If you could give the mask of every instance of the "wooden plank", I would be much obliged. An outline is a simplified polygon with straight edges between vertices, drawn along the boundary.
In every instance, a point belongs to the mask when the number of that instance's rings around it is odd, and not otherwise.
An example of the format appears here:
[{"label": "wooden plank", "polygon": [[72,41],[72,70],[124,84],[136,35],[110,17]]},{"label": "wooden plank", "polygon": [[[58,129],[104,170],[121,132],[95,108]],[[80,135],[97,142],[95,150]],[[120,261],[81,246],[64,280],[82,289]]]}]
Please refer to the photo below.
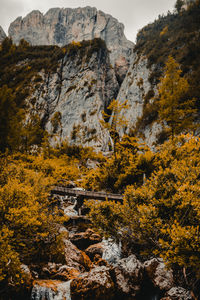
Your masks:
[{"label": "wooden plank", "polygon": [[76,190],[71,188],[67,188],[62,186],[56,186],[51,190],[51,194],[63,195],[76,196],[81,196],[86,199],[107,200],[105,199],[116,201],[121,201],[123,200],[123,196],[119,194],[110,194],[103,192],[97,192],[80,190]]}]

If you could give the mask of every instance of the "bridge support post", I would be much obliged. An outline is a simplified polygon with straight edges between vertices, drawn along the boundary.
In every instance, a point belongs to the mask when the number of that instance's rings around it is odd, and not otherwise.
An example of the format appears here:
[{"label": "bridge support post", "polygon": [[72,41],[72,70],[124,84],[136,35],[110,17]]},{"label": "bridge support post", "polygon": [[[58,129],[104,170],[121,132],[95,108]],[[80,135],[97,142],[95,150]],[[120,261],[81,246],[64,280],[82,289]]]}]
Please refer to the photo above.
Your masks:
[{"label": "bridge support post", "polygon": [[84,200],[84,196],[78,196],[77,199],[77,203],[76,208],[78,212],[79,217],[81,214],[81,208],[83,204]]}]

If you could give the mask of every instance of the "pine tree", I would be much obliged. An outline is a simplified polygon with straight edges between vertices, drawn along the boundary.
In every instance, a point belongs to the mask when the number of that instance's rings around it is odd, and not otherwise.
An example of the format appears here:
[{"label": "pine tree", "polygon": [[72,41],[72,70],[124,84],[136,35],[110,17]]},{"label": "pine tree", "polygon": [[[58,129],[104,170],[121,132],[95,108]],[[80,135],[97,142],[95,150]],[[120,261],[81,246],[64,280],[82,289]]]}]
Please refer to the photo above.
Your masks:
[{"label": "pine tree", "polygon": [[21,138],[22,122],[24,116],[23,111],[22,109],[18,108],[15,102],[15,96],[12,90],[5,85],[0,89],[0,151],[4,152],[7,148],[11,150],[16,150],[19,146],[21,142]]},{"label": "pine tree", "polygon": [[178,13],[180,13],[182,8],[184,4],[184,1],[182,0],[177,0],[175,6],[176,9]]},{"label": "pine tree", "polygon": [[194,121],[195,115],[197,111],[195,108],[195,99],[189,100],[185,97],[189,89],[189,85],[187,81],[184,77],[180,77],[182,72],[178,63],[170,56],[166,64],[165,69],[164,75],[161,79],[159,86],[159,117],[161,121],[166,121],[170,129],[170,133],[173,140],[175,134],[178,134],[184,131],[188,131],[192,128],[194,128]]}]

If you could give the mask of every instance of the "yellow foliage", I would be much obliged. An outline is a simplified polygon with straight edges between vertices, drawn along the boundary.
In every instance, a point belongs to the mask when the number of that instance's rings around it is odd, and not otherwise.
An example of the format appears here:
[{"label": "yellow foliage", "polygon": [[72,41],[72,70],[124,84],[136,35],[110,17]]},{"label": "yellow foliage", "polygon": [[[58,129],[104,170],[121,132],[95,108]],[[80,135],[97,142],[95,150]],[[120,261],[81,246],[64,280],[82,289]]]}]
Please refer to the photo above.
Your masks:
[{"label": "yellow foliage", "polygon": [[160,36],[164,36],[168,31],[168,26],[165,26],[161,32],[160,31]]},{"label": "yellow foliage", "polygon": [[61,158],[49,158],[45,159],[42,155],[38,156],[24,155],[17,153],[11,156],[5,156],[1,158],[0,179],[0,282],[9,285],[11,281],[15,286],[20,285],[24,282],[23,272],[20,267],[22,262],[27,264],[36,262],[47,261],[64,262],[64,246],[62,240],[62,234],[59,233],[59,226],[67,219],[55,204],[47,199],[51,186],[59,181],[75,180],[79,177],[79,172],[77,160],[74,160],[65,155]]},{"label": "yellow foliage", "polygon": [[100,121],[100,122],[103,127],[104,128],[108,130],[112,139],[113,139],[113,147],[115,152],[115,145],[118,140],[119,132],[119,131],[124,129],[127,124],[127,120],[124,118],[123,111],[128,109],[129,105],[128,106],[128,101],[126,100],[123,102],[119,102],[119,100],[115,99],[113,99],[107,108],[106,111],[102,111],[103,120]]},{"label": "yellow foliage", "polygon": [[[188,269],[194,273],[196,277],[200,278],[200,234],[199,230],[200,218],[200,188],[199,184],[200,164],[200,139],[191,135],[182,135],[173,139],[175,141],[169,141],[159,148],[154,157],[154,173],[148,178],[144,184],[139,187],[135,184],[127,187],[124,196],[125,198],[123,204],[107,202],[106,203],[90,204],[91,210],[90,216],[95,224],[108,234],[113,235],[124,240],[127,238],[137,245],[140,245],[140,254],[145,255],[153,253],[162,257],[169,265],[173,265]],[[151,160],[151,153],[146,152],[147,159]],[[130,167],[127,163],[127,169]]]},{"label": "yellow foliage", "polygon": [[180,134],[182,132],[187,132],[193,128],[194,128],[194,119],[197,111],[195,108],[195,99],[189,99],[185,100],[189,87],[188,81],[183,77],[181,75],[182,72],[179,65],[173,58],[174,57],[169,56],[168,60],[165,67],[165,72],[163,76],[160,81],[159,88],[159,117],[161,121],[166,121],[168,126],[170,127],[172,140],[176,134]]},{"label": "yellow foliage", "polygon": [[83,186],[88,189],[96,190],[100,190],[105,189],[109,191],[118,192],[125,189],[124,188],[128,185],[135,183],[140,184],[143,182],[143,176],[144,172],[148,176],[151,171],[153,158],[153,154],[147,151],[143,154],[144,149],[143,145],[139,144],[137,138],[124,135],[121,141],[116,142],[115,149],[115,153],[110,157],[100,164],[96,169],[89,171],[83,180]]},{"label": "yellow foliage", "polygon": [[79,42],[77,42],[73,40],[71,43],[73,46],[81,47],[81,43]]}]

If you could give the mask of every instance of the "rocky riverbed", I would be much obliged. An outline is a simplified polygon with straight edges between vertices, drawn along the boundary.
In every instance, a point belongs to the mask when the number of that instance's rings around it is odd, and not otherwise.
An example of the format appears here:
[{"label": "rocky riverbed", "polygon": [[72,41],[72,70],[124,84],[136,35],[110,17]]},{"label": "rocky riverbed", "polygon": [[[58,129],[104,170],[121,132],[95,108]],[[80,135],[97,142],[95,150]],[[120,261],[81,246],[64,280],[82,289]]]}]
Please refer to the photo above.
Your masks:
[{"label": "rocky riverbed", "polygon": [[78,216],[76,209],[76,198],[60,199],[59,200],[65,212],[70,218],[65,227],[60,229],[66,233],[64,238],[65,248],[65,264],[59,264],[50,262],[42,266],[24,266],[24,270],[30,278],[32,285],[30,300],[104,300],[133,299],[141,300],[191,300],[190,292],[181,287],[176,286],[172,270],[167,269],[162,260],[157,258],[153,258],[144,262],[139,261],[134,254],[124,258],[120,244],[113,241],[104,239],[92,229],[92,224],[84,215]]}]

